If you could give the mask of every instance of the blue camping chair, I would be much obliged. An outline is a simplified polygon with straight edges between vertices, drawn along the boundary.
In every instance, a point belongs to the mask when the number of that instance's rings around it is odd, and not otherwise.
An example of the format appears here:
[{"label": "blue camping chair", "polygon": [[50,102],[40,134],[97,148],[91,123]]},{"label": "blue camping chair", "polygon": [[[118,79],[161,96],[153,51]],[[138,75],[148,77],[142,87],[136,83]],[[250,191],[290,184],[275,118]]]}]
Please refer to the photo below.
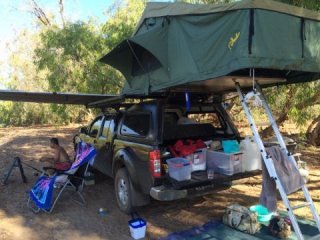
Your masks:
[{"label": "blue camping chair", "polygon": [[41,210],[47,213],[51,213],[62,194],[65,190],[69,190],[73,191],[78,195],[79,199],[73,199],[82,206],[86,206],[86,202],[82,194],[83,189],[87,174],[88,168],[90,164],[91,160],[93,160],[96,154],[96,151],[91,145],[81,142],[77,146],[76,151],[76,155],[75,160],[68,171],[60,171],[50,167],[44,168],[44,170],[54,170],[54,174],[50,176],[44,172],[41,175],[29,193],[29,195],[27,203],[27,207],[31,209],[35,213],[39,213]]}]

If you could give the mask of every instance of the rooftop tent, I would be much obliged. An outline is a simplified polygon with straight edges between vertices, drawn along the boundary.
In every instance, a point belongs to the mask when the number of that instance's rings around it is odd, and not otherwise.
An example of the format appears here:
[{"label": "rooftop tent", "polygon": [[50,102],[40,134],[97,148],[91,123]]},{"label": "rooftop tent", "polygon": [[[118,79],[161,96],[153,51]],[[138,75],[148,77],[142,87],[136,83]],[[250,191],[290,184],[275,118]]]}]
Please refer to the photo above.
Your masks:
[{"label": "rooftop tent", "polygon": [[242,87],[251,86],[250,69],[254,68],[256,80],[263,86],[311,81],[320,78],[320,13],[268,0],[245,0],[227,4],[198,5],[182,3],[148,3],[133,36],[122,43],[100,60],[118,69],[125,77],[127,81],[122,94],[145,94],[162,91],[166,89],[205,91],[218,92],[235,90],[234,81],[239,81]]}]

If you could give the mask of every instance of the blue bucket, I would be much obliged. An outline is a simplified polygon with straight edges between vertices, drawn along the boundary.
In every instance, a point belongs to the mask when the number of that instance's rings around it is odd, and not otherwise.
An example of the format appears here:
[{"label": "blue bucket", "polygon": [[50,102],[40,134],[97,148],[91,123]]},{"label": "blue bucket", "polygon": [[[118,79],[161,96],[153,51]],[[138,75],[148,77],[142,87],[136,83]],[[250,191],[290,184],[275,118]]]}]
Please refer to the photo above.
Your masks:
[{"label": "blue bucket", "polygon": [[132,220],[128,221],[128,223],[130,231],[132,238],[136,239],[140,239],[145,237],[146,229],[146,222],[145,220],[141,218],[136,214],[137,216],[135,219],[134,214],[132,214]]}]

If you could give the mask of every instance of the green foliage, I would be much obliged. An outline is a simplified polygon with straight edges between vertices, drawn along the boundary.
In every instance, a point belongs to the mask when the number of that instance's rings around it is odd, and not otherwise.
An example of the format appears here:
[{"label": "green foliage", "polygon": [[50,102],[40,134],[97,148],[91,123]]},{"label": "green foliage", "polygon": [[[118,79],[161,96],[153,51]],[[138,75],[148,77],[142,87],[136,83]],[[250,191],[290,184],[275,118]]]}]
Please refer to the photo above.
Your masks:
[{"label": "green foliage", "polygon": [[176,2],[185,2],[193,4],[207,4],[222,3],[228,3],[236,1],[234,0],[176,0]]},{"label": "green foliage", "polygon": [[[146,0],[116,0],[106,13],[107,19],[105,23],[99,24],[92,20],[72,23],[67,21],[62,27],[56,23],[59,16],[55,16],[49,13],[50,25],[41,25],[38,19],[34,19],[38,25],[38,30],[33,33],[23,30],[12,45],[12,53],[10,59],[10,70],[9,79],[0,78],[2,84],[11,89],[34,91],[53,91],[68,92],[101,93],[109,94],[118,93],[122,86],[124,80],[122,75],[112,68],[96,61],[123,40],[132,35],[146,4]],[[64,106],[60,105],[0,102],[0,124],[9,125],[24,125],[48,123],[63,123],[83,121],[90,112],[82,106]],[[288,100],[288,87],[271,88],[266,92],[272,108],[276,116],[280,115],[291,100],[288,118],[302,125],[320,114],[319,102],[315,100],[320,88],[320,83],[314,83],[291,86],[293,96]],[[277,0],[283,2],[316,10],[320,10],[320,2],[316,0]],[[236,0],[177,0],[175,1],[201,4],[231,2]],[[237,114],[237,120],[242,117],[243,113]],[[259,116],[260,112],[254,112],[255,116]]]},{"label": "green foliage", "polygon": [[319,0],[275,0],[277,1],[300,7],[302,7],[313,10],[320,10],[320,4]]},{"label": "green foliage", "polygon": [[[10,60],[11,73],[9,81],[4,84],[9,88],[21,90],[34,91],[75,92],[89,93],[112,94],[118,93],[122,87],[124,79],[118,71],[97,61],[122,40],[131,36],[145,6],[145,1],[137,0],[118,1],[107,11],[108,20],[103,24],[99,24],[93,21],[71,23],[66,21],[63,27],[55,24],[56,16],[50,16],[51,25],[42,25],[36,20],[40,27],[38,32],[32,34],[24,30],[17,38]],[[89,113],[84,107],[76,106],[64,106],[51,104],[7,103],[1,102],[0,107],[1,111],[0,115],[1,123],[5,125],[17,125],[51,123],[63,123],[83,121]]]},{"label": "green foliage", "polygon": [[48,70],[47,79],[50,91],[76,92],[93,93],[117,93],[122,84],[119,79],[107,77],[111,70],[103,67],[96,61],[101,57],[103,53],[107,52],[106,39],[104,39],[100,30],[96,28],[92,22],[84,23],[68,23],[63,29],[54,26],[45,29],[40,33],[41,45],[35,49],[35,64],[39,70]]},{"label": "green foliage", "polygon": [[120,0],[122,1],[117,1],[117,5],[114,5],[108,10],[107,15],[110,17],[107,22],[103,25],[102,30],[108,40],[107,44],[110,50],[111,49],[124,40],[128,38],[132,35],[145,7],[145,1],[141,0]]}]

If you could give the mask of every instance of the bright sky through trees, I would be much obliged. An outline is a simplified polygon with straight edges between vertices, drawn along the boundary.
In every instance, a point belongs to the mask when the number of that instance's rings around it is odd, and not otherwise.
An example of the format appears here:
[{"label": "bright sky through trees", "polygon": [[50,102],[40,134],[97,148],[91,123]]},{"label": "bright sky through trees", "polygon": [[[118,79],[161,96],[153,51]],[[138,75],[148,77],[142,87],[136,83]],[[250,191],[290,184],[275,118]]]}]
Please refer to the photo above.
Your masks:
[{"label": "bright sky through trees", "polygon": [[[7,46],[7,43],[13,41],[19,32],[23,29],[27,29],[31,30],[36,27],[34,19],[36,18],[29,13],[30,7],[29,0],[0,0],[0,24],[1,28],[0,49],[0,61],[6,61],[6,59],[10,50]],[[89,18],[94,18],[99,22],[103,22],[107,19],[104,14],[108,8],[114,1],[112,0],[68,0],[64,1],[65,11],[65,16],[72,21],[86,20]],[[59,10],[58,1],[56,0],[38,0],[37,2],[42,9],[47,13],[53,12],[53,14],[57,15]]]}]

